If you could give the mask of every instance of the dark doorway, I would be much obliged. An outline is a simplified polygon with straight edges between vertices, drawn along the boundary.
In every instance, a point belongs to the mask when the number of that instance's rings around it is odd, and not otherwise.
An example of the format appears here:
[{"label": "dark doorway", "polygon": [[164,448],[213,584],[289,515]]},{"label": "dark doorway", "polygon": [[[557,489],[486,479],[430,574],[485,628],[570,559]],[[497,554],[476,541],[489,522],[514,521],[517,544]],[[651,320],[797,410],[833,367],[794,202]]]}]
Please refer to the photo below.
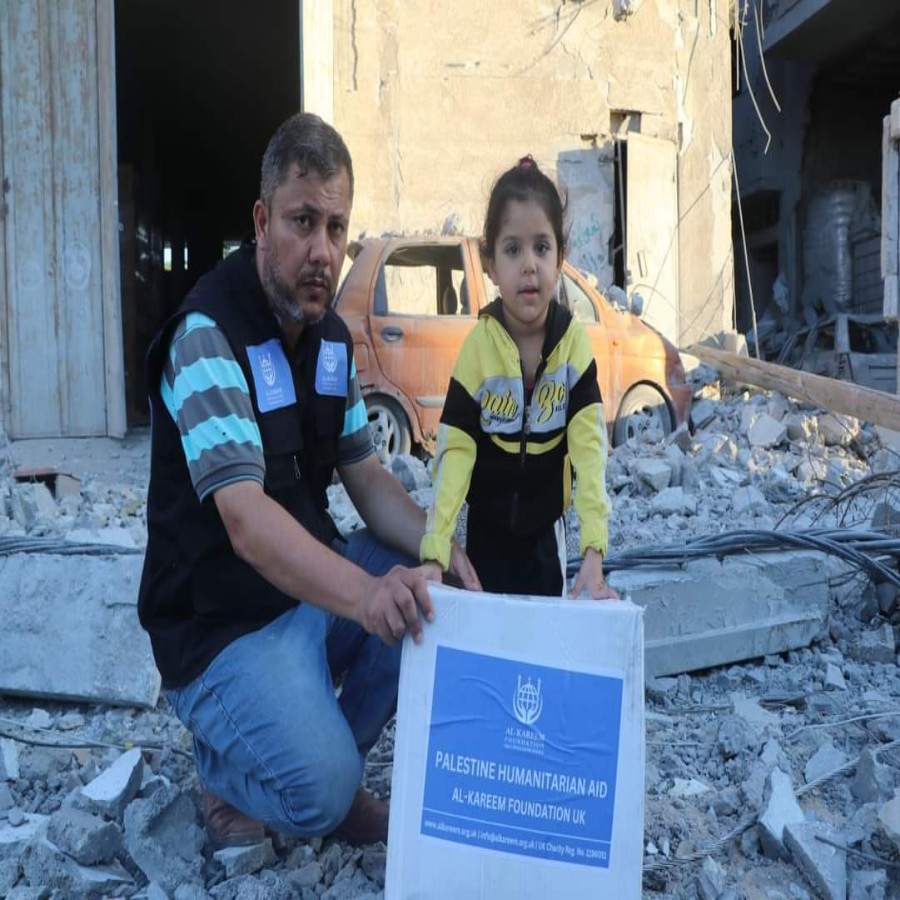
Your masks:
[{"label": "dark doorway", "polygon": [[281,121],[300,108],[299,4],[294,0],[268,0],[265,4],[231,0],[116,0],[116,65],[121,282],[127,396],[129,425],[143,424],[148,416],[143,370],[144,355],[154,333],[193,284],[221,258],[225,247],[252,232],[251,206],[258,195],[260,162],[268,138]]}]

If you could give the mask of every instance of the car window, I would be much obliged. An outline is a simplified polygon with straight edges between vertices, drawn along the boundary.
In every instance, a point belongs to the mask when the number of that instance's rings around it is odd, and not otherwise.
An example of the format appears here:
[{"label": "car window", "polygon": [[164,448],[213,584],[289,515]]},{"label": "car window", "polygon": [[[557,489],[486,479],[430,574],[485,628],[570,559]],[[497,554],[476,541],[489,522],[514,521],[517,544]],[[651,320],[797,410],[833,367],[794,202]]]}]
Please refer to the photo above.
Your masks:
[{"label": "car window", "polygon": [[577,321],[591,323],[596,323],[598,319],[597,311],[592,301],[580,286],[569,276],[563,273],[561,279],[560,301],[570,310]]},{"label": "car window", "polygon": [[380,271],[375,285],[374,312],[383,315],[423,316],[453,316],[470,314],[467,307],[468,297],[462,265],[462,256],[458,249],[440,248],[435,252],[433,264],[426,251],[413,249],[415,259],[407,246],[390,257]]}]

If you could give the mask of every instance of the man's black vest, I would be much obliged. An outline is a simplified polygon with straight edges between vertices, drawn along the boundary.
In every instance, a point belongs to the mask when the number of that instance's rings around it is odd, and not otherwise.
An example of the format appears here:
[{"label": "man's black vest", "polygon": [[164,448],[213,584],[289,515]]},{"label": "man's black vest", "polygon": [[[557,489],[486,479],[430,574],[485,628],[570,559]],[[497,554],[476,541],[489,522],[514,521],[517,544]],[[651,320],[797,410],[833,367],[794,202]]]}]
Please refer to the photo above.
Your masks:
[{"label": "man's black vest", "polygon": [[160,395],[160,383],[172,336],[179,320],[190,311],[202,312],[214,320],[225,335],[248,384],[265,457],[265,491],[319,540],[329,545],[339,534],[328,514],[326,490],[333,476],[347,396],[324,396],[316,390],[316,372],[322,340],[346,345],[347,382],[353,350],[348,328],[330,308],[318,323],[306,325],[294,354],[283,346],[292,374],[296,403],[261,412],[253,369],[247,350],[283,337],[268,304],[256,271],[254,248],[246,245],[235,252],[200,280],[156,338],[148,353],[147,370],[152,416],[151,473],[147,505],[148,541],[139,596],[139,619],[150,636],[154,654],[165,687],[182,687],[202,672],[219,651],[237,637],[263,626],[296,604],[235,555],[212,496],[200,503],[191,481],[180,434]]}]

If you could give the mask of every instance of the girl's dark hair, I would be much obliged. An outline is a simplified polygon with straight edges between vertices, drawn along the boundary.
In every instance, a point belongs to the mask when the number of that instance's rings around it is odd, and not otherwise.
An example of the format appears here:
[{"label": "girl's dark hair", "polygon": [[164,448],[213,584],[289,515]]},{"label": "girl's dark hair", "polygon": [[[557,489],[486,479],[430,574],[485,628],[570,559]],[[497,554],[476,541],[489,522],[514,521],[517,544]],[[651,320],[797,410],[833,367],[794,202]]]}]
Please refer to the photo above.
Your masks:
[{"label": "girl's dark hair", "polygon": [[496,244],[505,210],[511,201],[523,202],[533,200],[539,204],[549,219],[557,242],[559,262],[564,258],[566,239],[564,231],[564,219],[565,205],[556,186],[550,178],[541,171],[532,157],[528,155],[519,160],[517,164],[501,175],[494,185],[490,197],[485,218],[482,247],[482,254],[487,259],[493,259]]}]

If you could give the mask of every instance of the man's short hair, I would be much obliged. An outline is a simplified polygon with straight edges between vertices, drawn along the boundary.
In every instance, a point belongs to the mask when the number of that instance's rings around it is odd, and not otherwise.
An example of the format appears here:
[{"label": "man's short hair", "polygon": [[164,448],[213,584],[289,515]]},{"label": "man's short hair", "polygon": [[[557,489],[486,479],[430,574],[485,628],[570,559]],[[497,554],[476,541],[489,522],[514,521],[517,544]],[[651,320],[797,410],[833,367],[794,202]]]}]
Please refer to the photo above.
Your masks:
[{"label": "man's short hair", "polygon": [[338,175],[341,169],[346,169],[349,179],[351,200],[353,196],[354,180],[351,156],[347,147],[337,130],[313,113],[297,113],[282,123],[270,140],[263,157],[261,173],[260,198],[267,208],[271,208],[271,200],[278,187],[285,181],[292,166],[297,164],[303,177],[310,172],[323,179],[329,179]]}]

